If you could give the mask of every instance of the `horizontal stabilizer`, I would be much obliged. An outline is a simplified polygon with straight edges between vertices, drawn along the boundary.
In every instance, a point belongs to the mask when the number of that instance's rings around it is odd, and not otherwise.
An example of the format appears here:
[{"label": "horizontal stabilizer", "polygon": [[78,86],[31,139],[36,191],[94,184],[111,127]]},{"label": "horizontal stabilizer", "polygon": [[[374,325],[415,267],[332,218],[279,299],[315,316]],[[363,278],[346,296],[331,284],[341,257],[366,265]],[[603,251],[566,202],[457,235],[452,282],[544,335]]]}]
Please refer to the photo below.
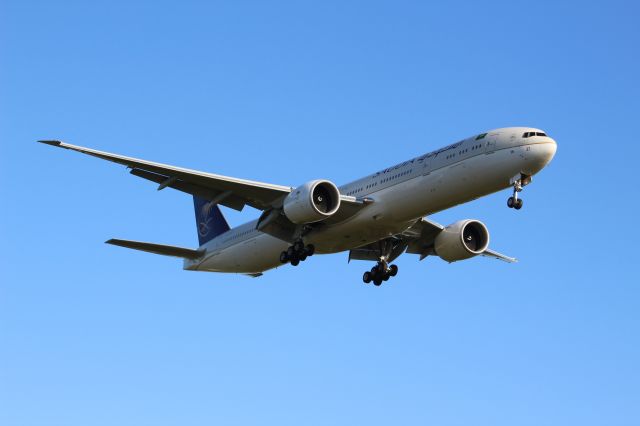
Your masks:
[{"label": "horizontal stabilizer", "polygon": [[113,245],[147,252],[162,255],[182,258],[187,259],[196,259],[201,257],[205,252],[201,250],[196,250],[174,246],[157,244],[144,242],[116,239],[110,239],[105,243]]}]

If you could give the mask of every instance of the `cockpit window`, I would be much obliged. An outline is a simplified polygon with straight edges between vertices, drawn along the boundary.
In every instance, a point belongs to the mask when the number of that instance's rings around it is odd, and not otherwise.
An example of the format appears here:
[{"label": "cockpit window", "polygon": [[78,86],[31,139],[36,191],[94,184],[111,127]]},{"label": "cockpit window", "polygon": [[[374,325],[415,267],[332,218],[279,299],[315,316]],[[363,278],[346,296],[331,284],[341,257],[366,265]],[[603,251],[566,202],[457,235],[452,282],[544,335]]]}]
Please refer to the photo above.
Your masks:
[{"label": "cockpit window", "polygon": [[546,133],[542,132],[526,132],[523,134],[523,138],[526,138],[534,136],[541,136],[545,137],[547,136]]},{"label": "cockpit window", "polygon": [[479,140],[484,138],[487,134],[488,133],[484,133],[479,135],[475,138],[475,140]]}]

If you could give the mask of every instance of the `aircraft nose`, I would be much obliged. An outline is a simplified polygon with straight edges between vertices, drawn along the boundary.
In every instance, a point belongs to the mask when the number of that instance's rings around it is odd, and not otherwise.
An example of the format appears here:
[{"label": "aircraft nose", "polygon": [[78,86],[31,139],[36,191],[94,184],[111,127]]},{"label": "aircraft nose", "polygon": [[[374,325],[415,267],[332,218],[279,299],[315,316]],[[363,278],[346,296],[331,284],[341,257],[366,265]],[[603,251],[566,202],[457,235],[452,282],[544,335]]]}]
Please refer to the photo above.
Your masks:
[{"label": "aircraft nose", "polygon": [[557,142],[548,136],[544,142],[535,143],[530,145],[530,151],[527,157],[528,168],[530,169],[528,174],[535,174],[551,162],[557,150]]},{"label": "aircraft nose", "polygon": [[550,140],[548,142],[541,144],[540,150],[538,154],[540,161],[544,163],[545,167],[553,158],[557,150],[557,144],[555,140],[551,138],[547,138]]}]

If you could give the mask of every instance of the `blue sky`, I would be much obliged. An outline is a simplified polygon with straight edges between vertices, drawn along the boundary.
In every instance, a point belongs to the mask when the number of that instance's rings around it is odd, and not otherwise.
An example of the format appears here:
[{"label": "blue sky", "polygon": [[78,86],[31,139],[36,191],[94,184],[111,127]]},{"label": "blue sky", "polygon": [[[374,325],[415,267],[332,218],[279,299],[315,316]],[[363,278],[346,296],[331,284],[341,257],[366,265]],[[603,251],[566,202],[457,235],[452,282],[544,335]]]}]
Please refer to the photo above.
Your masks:
[{"label": "blue sky", "polygon": [[[434,424],[445,425],[636,425],[640,423],[640,292],[636,271],[637,181],[639,88],[639,8],[635,2],[458,2],[438,5],[425,2],[45,2],[4,0],[0,5],[0,216],[0,423],[8,425],[249,425]],[[325,177],[340,184],[487,129],[512,125],[541,127],[559,142],[557,157],[524,191],[525,206],[519,213],[505,207],[508,190],[433,216],[443,224],[467,217],[482,219],[490,228],[493,248],[521,259],[515,266],[481,258],[450,265],[436,258],[401,257],[399,277],[379,288],[362,284],[361,273],[372,265],[346,261],[347,255],[316,256],[299,267],[280,268],[259,279],[181,271],[181,262],[102,244],[112,236],[194,247],[197,241],[191,198],[130,176],[123,167],[34,143],[44,137],[207,171],[288,185]],[[232,225],[256,216],[250,209],[242,213],[224,211]]]}]

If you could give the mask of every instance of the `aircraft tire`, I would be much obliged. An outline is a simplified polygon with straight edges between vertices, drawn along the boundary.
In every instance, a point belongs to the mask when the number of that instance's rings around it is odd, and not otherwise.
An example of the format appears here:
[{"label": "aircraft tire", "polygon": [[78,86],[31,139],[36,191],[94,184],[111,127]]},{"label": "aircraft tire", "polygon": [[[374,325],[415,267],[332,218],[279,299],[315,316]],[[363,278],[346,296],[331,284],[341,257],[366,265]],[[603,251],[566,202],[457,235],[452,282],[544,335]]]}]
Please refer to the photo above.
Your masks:
[{"label": "aircraft tire", "polygon": [[398,268],[397,265],[394,264],[390,266],[389,276],[394,277],[396,276],[398,272]]},{"label": "aircraft tire", "polygon": [[515,204],[514,207],[516,210],[520,210],[523,206],[523,201],[520,197]]}]

